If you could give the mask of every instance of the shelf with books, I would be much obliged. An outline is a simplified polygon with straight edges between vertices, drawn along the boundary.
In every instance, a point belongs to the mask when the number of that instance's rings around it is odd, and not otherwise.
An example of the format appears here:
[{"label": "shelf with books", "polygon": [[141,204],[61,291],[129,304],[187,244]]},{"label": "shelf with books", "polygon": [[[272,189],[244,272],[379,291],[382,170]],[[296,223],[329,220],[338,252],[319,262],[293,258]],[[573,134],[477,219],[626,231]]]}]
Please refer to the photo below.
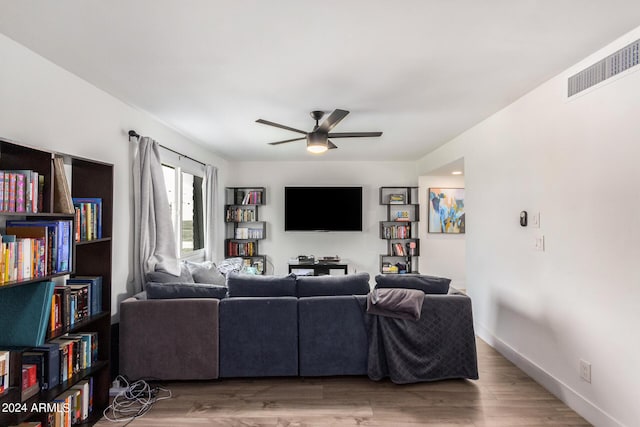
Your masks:
[{"label": "shelf with books", "polygon": [[[113,202],[113,165],[101,162],[43,150],[0,138],[0,172],[9,173],[10,194],[17,190],[15,206],[6,211],[0,205],[0,227],[5,238],[3,250],[14,244],[15,253],[9,252],[11,260],[22,259],[20,274],[15,271],[10,281],[0,274],[0,301],[11,300],[15,320],[0,315],[0,330],[13,330],[13,334],[0,334],[0,352],[11,348],[11,366],[7,389],[0,392],[0,401],[4,403],[47,402],[56,399],[85,378],[93,378],[94,414],[89,419],[89,424],[96,422],[109,402],[108,392],[111,381],[111,274]],[[36,390],[29,377],[22,377],[23,354],[26,362],[35,354],[42,354],[43,349],[55,348],[45,340],[78,339],[93,337],[99,344],[96,349],[96,363],[51,390]],[[93,296],[100,295],[93,306],[73,324],[57,328],[51,328],[52,305],[55,285],[52,279],[59,285],[76,280],[81,282],[69,286],[80,292],[87,292],[91,286]],[[74,212],[73,200],[91,218],[85,240],[75,242],[79,214]],[[25,412],[18,414],[0,413],[0,425],[40,420],[40,413]],[[11,336],[28,337],[21,347],[12,346]],[[101,285],[83,284],[87,277],[101,277]],[[16,180],[16,187],[11,191],[11,173],[25,176]],[[0,265],[6,265],[6,252],[1,252]],[[44,353],[59,355],[57,350]],[[27,170],[31,176],[27,185]],[[4,193],[4,178],[0,184]],[[66,225],[70,225],[70,233],[66,232]],[[54,234],[63,223],[59,233]]]},{"label": "shelf with books", "polygon": [[420,243],[418,236],[419,208],[418,199],[418,187],[380,187],[380,204],[386,206],[386,219],[380,221],[380,238],[386,241],[388,253],[380,255],[380,273],[388,274],[418,273],[418,262]]},{"label": "shelf with books", "polygon": [[226,187],[225,192],[225,204],[224,208],[225,228],[225,258],[242,257],[246,267],[250,267],[260,274],[265,274],[266,266],[266,256],[259,253],[259,240],[265,239],[267,234],[267,222],[259,220],[259,207],[264,205],[266,201],[266,191],[264,187]]},{"label": "shelf with books", "polygon": [[225,204],[228,205],[239,206],[262,205],[266,204],[265,189],[264,187],[225,187]]}]

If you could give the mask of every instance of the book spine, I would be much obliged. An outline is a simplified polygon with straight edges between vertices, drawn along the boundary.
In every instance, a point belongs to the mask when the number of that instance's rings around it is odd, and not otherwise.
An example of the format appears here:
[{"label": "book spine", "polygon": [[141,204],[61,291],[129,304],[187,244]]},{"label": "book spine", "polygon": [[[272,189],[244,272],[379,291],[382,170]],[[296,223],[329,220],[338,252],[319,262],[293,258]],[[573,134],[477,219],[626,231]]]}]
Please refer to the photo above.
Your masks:
[{"label": "book spine", "polygon": [[8,211],[11,212],[15,212],[16,210],[16,182],[17,174],[13,173],[9,173],[9,202]]},{"label": "book spine", "polygon": [[4,171],[0,171],[0,211],[4,211],[4,199],[5,195],[4,188],[4,177],[5,173]]},{"label": "book spine", "polygon": [[4,180],[3,184],[4,188],[3,193],[4,193],[3,204],[3,211],[9,211],[9,199],[10,177],[10,173],[5,171],[4,176]]}]

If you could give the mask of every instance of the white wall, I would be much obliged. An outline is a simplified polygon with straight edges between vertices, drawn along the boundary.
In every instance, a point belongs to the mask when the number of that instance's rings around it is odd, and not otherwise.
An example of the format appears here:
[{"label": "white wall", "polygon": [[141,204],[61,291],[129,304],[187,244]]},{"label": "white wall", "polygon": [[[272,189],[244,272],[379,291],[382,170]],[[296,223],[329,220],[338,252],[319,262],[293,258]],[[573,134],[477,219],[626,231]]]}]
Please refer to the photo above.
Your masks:
[{"label": "white wall", "polygon": [[132,215],[131,172],[133,144],[128,141],[127,130],[134,129],[157,140],[162,144],[219,167],[222,182],[225,174],[226,162],[144,113],[125,104],[0,34],[0,57],[2,61],[0,68],[0,135],[5,138],[30,145],[114,164],[113,273],[112,312],[116,313],[119,300],[131,292],[127,290],[127,280],[130,269],[132,242]]},{"label": "white wall", "polygon": [[[419,161],[418,170],[422,173],[464,156],[467,217],[467,289],[473,300],[476,332],[563,399],[595,425],[639,425],[640,370],[636,369],[640,354],[640,171],[640,158],[640,78],[639,67],[569,100],[566,99],[568,77],[640,37],[640,28],[561,74]],[[519,227],[518,214],[521,210],[542,212],[540,229]],[[581,358],[592,363],[592,384],[580,380],[578,366]],[[544,234],[546,247],[544,252],[534,251],[534,239]]]},{"label": "white wall", "polygon": [[[230,164],[228,169],[234,172],[229,175],[228,184],[234,186],[265,186],[267,193],[267,204],[259,210],[261,220],[267,221],[267,238],[259,243],[260,252],[267,255],[268,263],[268,273],[286,274],[289,258],[302,254],[320,256],[339,255],[344,262],[349,264],[349,273],[364,271],[369,273],[372,279],[379,271],[379,255],[386,252],[386,242],[379,237],[379,222],[386,217],[386,211],[384,206],[379,205],[379,186],[402,186],[417,185],[417,176],[414,162],[335,162],[318,160],[303,162],[242,162]],[[284,187],[288,185],[342,185],[363,186],[363,232],[284,232]]]},{"label": "white wall", "polygon": [[464,176],[442,175],[425,175],[419,177],[419,192],[420,214],[419,232],[420,244],[420,272],[424,274],[450,278],[452,280],[450,285],[457,289],[466,289],[466,276],[465,255],[466,249],[465,234],[450,234],[428,233],[428,194],[429,188],[465,188]]}]

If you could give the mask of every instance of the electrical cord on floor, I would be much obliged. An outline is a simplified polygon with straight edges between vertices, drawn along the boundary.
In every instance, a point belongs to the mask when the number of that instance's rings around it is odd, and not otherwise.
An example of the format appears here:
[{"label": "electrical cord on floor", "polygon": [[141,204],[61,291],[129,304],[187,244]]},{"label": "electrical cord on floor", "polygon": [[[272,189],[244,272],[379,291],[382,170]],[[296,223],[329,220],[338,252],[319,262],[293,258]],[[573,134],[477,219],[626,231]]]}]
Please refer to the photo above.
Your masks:
[{"label": "electrical cord on floor", "polygon": [[170,390],[159,386],[151,387],[145,380],[140,380],[130,383],[124,376],[119,376],[115,379],[123,386],[123,390],[114,397],[112,403],[103,412],[105,419],[112,422],[126,422],[125,427],[134,420],[143,416],[149,411],[156,402],[171,398],[172,394]]}]

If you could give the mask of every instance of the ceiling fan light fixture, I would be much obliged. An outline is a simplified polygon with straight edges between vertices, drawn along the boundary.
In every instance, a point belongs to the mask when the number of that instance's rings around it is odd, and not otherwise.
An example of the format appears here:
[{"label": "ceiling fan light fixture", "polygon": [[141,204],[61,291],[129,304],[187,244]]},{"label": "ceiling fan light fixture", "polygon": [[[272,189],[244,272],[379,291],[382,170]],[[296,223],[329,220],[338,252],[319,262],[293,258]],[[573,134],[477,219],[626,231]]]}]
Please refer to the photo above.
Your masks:
[{"label": "ceiling fan light fixture", "polygon": [[313,132],[307,135],[307,151],[308,151],[314,154],[322,154],[328,150],[328,143],[327,136],[320,133]]}]

